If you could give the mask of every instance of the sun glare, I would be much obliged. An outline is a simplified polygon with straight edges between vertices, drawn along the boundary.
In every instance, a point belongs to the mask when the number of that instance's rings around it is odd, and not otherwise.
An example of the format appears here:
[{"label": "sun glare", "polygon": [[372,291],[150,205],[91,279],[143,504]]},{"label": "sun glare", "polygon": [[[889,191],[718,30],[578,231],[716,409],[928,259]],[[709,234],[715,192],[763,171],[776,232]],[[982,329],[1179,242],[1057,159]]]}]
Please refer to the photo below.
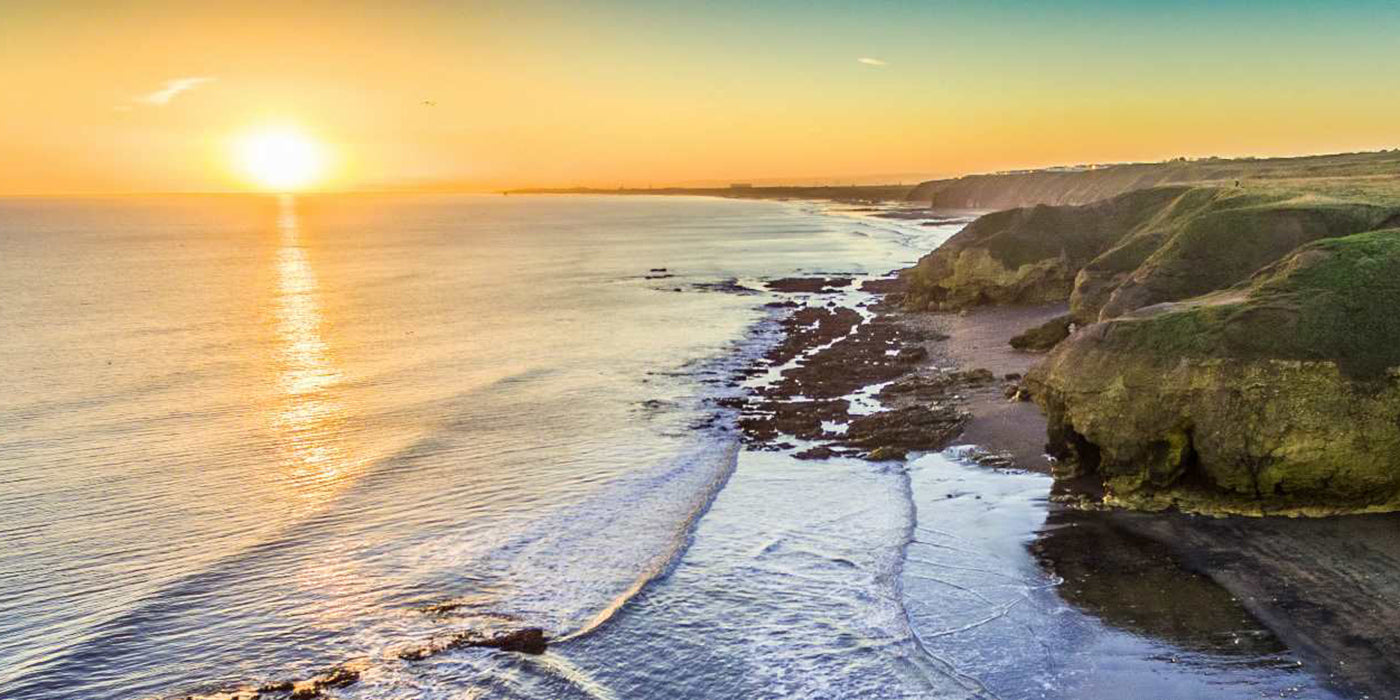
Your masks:
[{"label": "sun glare", "polygon": [[269,129],[249,133],[237,141],[237,157],[241,170],[254,183],[264,189],[283,192],[303,189],[314,184],[322,177],[325,164],[323,149],[319,143],[294,129]]}]

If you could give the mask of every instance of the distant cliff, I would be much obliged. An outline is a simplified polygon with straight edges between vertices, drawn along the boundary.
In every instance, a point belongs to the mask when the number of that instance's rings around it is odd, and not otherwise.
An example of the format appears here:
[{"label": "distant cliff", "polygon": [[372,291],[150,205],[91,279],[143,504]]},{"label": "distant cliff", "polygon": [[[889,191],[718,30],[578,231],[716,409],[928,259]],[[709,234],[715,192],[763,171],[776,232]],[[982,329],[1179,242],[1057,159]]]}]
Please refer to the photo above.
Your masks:
[{"label": "distant cliff", "polygon": [[935,208],[995,210],[1044,204],[1060,205],[1083,204],[1135,190],[1173,184],[1232,183],[1236,180],[1383,176],[1400,174],[1400,151],[1378,152],[1285,158],[1176,160],[1158,163],[1137,163],[977,175],[921,183],[908,194],[911,201],[928,202]]}]

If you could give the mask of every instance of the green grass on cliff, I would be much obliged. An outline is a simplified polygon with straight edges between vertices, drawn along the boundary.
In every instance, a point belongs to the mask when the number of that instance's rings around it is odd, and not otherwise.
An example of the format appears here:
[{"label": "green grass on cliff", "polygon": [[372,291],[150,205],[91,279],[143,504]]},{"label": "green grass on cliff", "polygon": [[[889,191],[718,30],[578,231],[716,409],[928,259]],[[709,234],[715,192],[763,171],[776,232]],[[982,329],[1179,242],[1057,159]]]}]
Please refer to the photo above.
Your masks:
[{"label": "green grass on cliff", "polygon": [[1388,368],[1400,366],[1400,227],[1313,242],[1257,274],[1249,284],[1182,303],[1183,309],[1141,319],[1126,319],[1111,328],[1110,342],[1149,351],[1166,359],[1179,355],[1196,356],[1336,361],[1344,373],[1358,380],[1382,377]]},{"label": "green grass on cliff", "polygon": [[1259,158],[1175,160],[1153,163],[1126,163],[1088,169],[1053,169],[1022,172],[976,175],[922,183],[909,194],[910,200],[930,202],[933,207],[956,209],[998,209],[1045,204],[1059,205],[1082,204],[1112,197],[1128,191],[1170,185],[1233,186],[1237,180],[1246,188],[1270,189],[1277,185],[1305,187],[1317,192],[1319,186],[1337,190],[1326,194],[1338,197],[1341,189],[1361,187],[1372,202],[1383,191],[1393,191],[1400,176],[1400,150],[1282,158]]},{"label": "green grass on cliff", "polygon": [[[1236,189],[1208,189],[1210,199],[1194,206],[1175,207],[1169,215],[1143,228],[1144,235],[1163,243],[1139,264],[1119,271],[1134,271],[1134,282],[1141,290],[1133,296],[1134,306],[1192,297],[1244,281],[1261,268],[1287,255],[1300,246],[1321,239],[1340,237],[1375,229],[1400,214],[1400,209],[1363,202],[1344,201],[1311,195],[1294,197],[1285,192],[1260,193]],[[1115,315],[1131,308],[1112,309]],[[1088,267],[1093,268],[1102,261],[1097,260]]]},{"label": "green grass on cliff", "polygon": [[1010,269],[1049,258],[1060,257],[1083,264],[1116,242],[1153,215],[1190,190],[1186,187],[1161,187],[1131,192],[1094,204],[1071,206],[1037,206],[993,212],[975,220],[942,246],[934,255],[954,253],[963,249],[978,247],[985,248],[993,258]]},{"label": "green grass on cliff", "polygon": [[[1297,179],[1274,182],[1270,186],[1210,187],[1174,186],[1138,190],[1087,205],[1029,207],[992,213],[975,221],[916,266],[909,275],[912,301],[956,297],[958,281],[952,261],[964,250],[981,249],[1008,270],[1050,261],[1066,270],[1064,296],[1075,286],[1072,314],[1083,323],[1120,315],[1141,306],[1190,298],[1246,281],[1252,274],[1309,242],[1400,225],[1400,179],[1393,180],[1393,193],[1374,177],[1360,185]],[[1069,283],[1081,269],[1088,273],[1087,286]]]}]

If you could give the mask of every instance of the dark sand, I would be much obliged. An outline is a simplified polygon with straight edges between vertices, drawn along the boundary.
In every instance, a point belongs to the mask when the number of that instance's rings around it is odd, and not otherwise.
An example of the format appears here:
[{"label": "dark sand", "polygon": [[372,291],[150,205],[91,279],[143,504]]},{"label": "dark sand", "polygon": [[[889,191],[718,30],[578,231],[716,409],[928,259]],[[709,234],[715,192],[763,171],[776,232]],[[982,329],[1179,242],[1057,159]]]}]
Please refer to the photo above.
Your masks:
[{"label": "dark sand", "polygon": [[[1054,504],[1045,529],[1032,547],[1044,565],[1079,578],[1090,593],[1068,601],[1110,624],[1192,647],[1228,652],[1231,646],[1255,646],[1254,652],[1268,652],[1270,642],[1248,633],[1260,624],[1295,652],[1319,677],[1347,697],[1400,700],[1400,514],[1304,519],[1272,518],[1211,518],[1184,514],[1078,511]],[[935,330],[951,336],[945,342],[929,343],[932,365],[970,369],[985,367],[1000,376],[1025,372],[1041,356],[1012,350],[1007,343],[1011,336],[1063,312],[1063,305],[981,309],[968,314],[896,314],[901,323],[920,330]],[[1032,403],[1006,401],[1000,383],[968,392],[966,406],[974,415],[959,441],[1012,456],[1019,467],[1046,471],[1044,417]]]},{"label": "dark sand", "polygon": [[947,340],[928,344],[932,364],[943,367],[952,365],[964,370],[986,368],[1002,380],[987,386],[965,389],[966,409],[973,414],[958,442],[977,445],[988,451],[1010,456],[1019,468],[1048,473],[1050,464],[1045,454],[1046,433],[1044,417],[1033,403],[1007,400],[1003,392],[1007,375],[1022,375],[1043,355],[1012,349],[1008,343],[1009,338],[1066,312],[1065,303],[1022,307],[991,307],[963,315],[947,313],[900,313],[896,316],[902,324],[919,330],[939,333],[949,336]]}]

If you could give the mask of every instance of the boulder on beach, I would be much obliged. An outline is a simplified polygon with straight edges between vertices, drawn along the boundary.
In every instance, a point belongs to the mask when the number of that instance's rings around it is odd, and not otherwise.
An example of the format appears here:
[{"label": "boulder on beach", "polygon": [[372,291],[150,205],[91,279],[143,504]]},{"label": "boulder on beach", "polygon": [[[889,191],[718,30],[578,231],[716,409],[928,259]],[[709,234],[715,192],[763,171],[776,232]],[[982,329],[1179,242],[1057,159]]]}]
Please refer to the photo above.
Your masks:
[{"label": "boulder on beach", "polygon": [[1073,322],[1068,315],[1053,318],[1042,324],[1011,338],[1009,343],[1014,349],[1032,352],[1044,352],[1051,349],[1070,335]]},{"label": "boulder on beach", "polygon": [[1087,327],[1058,345],[1025,379],[1035,400],[1047,412],[1051,453],[1060,460],[1055,474],[1062,479],[1087,478],[1102,486],[1106,503],[1148,509],[1174,507],[1197,512],[1257,514],[1281,513],[1315,515],[1400,509],[1400,313],[1400,227],[1313,242],[1258,272],[1244,284],[1187,300],[1157,304]]}]

